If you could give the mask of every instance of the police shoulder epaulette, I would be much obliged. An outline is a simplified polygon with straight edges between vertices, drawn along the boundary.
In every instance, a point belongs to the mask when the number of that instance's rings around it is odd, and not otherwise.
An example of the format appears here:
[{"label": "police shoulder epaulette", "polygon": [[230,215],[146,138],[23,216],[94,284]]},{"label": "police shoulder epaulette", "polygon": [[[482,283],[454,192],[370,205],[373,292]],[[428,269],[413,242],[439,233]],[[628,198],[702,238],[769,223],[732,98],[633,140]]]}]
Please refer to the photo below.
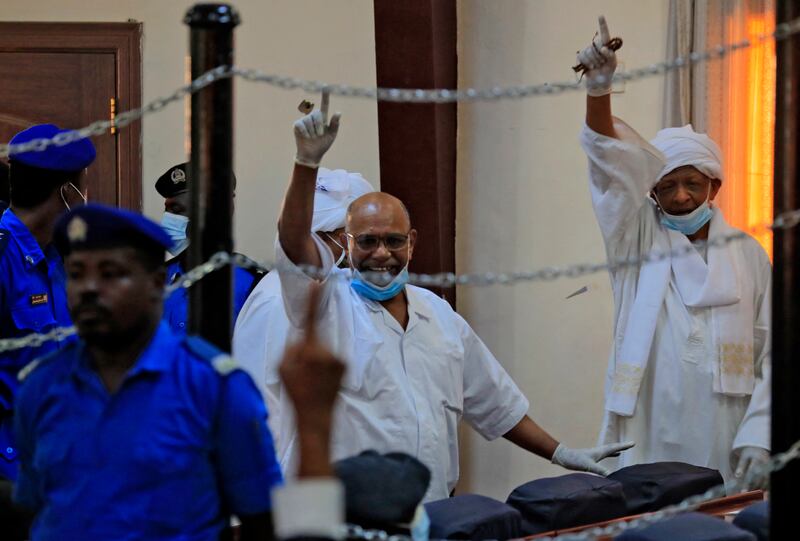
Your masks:
[{"label": "police shoulder epaulette", "polygon": [[4,229],[0,229],[0,255],[2,255],[11,237],[10,232]]},{"label": "police shoulder epaulette", "polygon": [[201,338],[193,336],[186,336],[185,341],[186,345],[191,352],[211,364],[217,373],[222,375],[226,375],[239,368],[238,363],[229,355],[223,352],[213,345]]}]

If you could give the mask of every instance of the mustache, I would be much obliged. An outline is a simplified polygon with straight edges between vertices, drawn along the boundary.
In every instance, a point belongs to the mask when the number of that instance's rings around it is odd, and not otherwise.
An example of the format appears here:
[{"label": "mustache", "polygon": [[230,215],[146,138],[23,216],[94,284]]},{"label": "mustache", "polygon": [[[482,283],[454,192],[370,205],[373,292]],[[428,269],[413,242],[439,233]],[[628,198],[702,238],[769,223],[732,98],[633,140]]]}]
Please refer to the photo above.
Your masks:
[{"label": "mustache", "polygon": [[71,313],[72,317],[75,318],[85,312],[93,312],[101,316],[106,317],[110,317],[111,315],[110,311],[106,308],[97,303],[93,302],[82,302],[72,308]]}]

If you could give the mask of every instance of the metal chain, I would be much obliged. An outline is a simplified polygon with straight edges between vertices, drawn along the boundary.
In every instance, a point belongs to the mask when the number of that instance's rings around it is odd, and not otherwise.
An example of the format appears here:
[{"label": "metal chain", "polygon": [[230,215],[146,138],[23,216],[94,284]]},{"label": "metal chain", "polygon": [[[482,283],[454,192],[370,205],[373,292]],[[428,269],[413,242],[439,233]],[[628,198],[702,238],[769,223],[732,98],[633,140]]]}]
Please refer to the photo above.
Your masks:
[{"label": "metal chain", "polygon": [[[284,89],[300,89],[309,93],[319,93],[325,91],[331,94],[346,97],[374,99],[381,101],[417,103],[434,103],[496,101],[503,99],[520,99],[535,96],[560,94],[569,91],[582,90],[585,86],[580,82],[572,81],[505,87],[496,86],[488,89],[418,89],[362,87],[309,80],[264,73],[257,70],[234,68],[235,74],[245,80],[267,84]],[[751,47],[754,42],[761,42],[773,39],[782,40],[800,32],[800,17],[789,22],[777,25],[774,33],[758,35],[753,41],[748,39],[680,57],[623,72],[616,73],[613,77],[613,81],[629,82],[685,68],[715,59],[720,59],[735,51]],[[599,75],[597,83],[603,84],[607,81]]]},{"label": "metal chain", "polygon": [[51,138],[38,138],[22,144],[0,144],[0,158],[8,157],[10,153],[19,153],[33,151],[42,151],[51,146],[63,146],[75,141],[105,133],[112,127],[123,128],[148,114],[158,112],[174,102],[182,99],[186,96],[194,93],[218,80],[231,77],[234,71],[228,66],[220,66],[207,72],[190,83],[177,89],[170,96],[157,98],[141,108],[129,110],[117,115],[115,120],[99,120],[81,129],[60,133]]},{"label": "metal chain", "polygon": [[40,334],[35,333],[17,338],[4,339],[0,340],[0,352],[3,352],[17,349],[38,347],[47,342],[54,341],[60,341],[75,334],[76,330],[73,325],[68,327],[57,327],[46,333]]},{"label": "metal chain", "polygon": [[[708,490],[704,494],[692,496],[677,504],[665,507],[657,511],[643,515],[630,521],[621,521],[610,524],[604,527],[597,527],[581,532],[545,537],[541,541],[589,541],[607,537],[613,538],[628,530],[643,528],[674,517],[683,513],[696,510],[703,504],[725,496],[730,493],[736,493],[744,491],[753,486],[753,481],[760,478],[769,479],[769,474],[779,471],[792,461],[800,458],[800,441],[796,441],[786,452],[773,456],[765,463],[760,465],[753,470],[742,480],[734,482],[726,491],[725,485],[719,485]],[[385,531],[364,529],[357,525],[347,524],[342,531],[342,537],[367,541],[413,541],[411,537],[404,535],[390,535]]]},{"label": "metal chain", "polygon": [[[366,87],[328,83],[264,73],[258,70],[241,68],[233,66],[218,66],[202,75],[187,85],[180,87],[167,97],[158,98],[140,108],[120,113],[113,122],[109,120],[99,120],[83,128],[58,134],[52,138],[42,138],[18,145],[0,144],[0,159],[12,153],[44,150],[51,145],[62,146],[81,139],[102,134],[112,127],[123,128],[146,115],[160,111],[170,104],[198,91],[218,80],[236,76],[248,81],[263,83],[285,89],[299,89],[311,93],[326,91],[331,94],[347,97],[374,99],[381,101],[419,103],[437,103],[491,101],[560,94],[564,92],[582,90],[583,83],[571,81],[504,87],[496,86],[485,89],[472,88],[462,89],[421,89]],[[631,82],[725,57],[732,52],[750,47],[755,43],[771,40],[782,41],[800,32],[800,17],[791,21],[777,25],[774,32],[757,36],[754,40],[744,40],[650,65],[615,74],[612,80]],[[603,83],[602,76],[597,83]]]}]

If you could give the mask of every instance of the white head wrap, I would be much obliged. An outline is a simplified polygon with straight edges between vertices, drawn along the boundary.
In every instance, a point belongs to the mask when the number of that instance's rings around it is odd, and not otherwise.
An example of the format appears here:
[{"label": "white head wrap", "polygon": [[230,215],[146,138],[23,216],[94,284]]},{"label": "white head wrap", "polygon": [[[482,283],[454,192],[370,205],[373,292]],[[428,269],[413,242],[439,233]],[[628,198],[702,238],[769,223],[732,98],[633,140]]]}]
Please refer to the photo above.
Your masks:
[{"label": "white head wrap", "polygon": [[317,175],[312,224],[312,232],[331,231],[344,227],[347,208],[352,201],[367,193],[376,191],[359,173],[353,173],[342,169],[332,170],[320,167]]},{"label": "white head wrap", "polygon": [[708,135],[695,132],[690,124],[679,128],[668,128],[660,130],[650,143],[664,155],[666,164],[659,175],[659,179],[676,169],[680,167],[689,165],[693,166],[708,177],[722,180],[722,155],[718,146]]}]

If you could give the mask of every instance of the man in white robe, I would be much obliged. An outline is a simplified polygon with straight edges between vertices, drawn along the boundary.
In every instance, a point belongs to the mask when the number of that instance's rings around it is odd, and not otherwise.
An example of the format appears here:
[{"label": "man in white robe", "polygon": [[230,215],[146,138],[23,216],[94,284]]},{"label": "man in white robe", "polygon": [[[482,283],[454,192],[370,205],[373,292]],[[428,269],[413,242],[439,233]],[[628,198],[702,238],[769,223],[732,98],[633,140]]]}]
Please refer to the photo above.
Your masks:
[{"label": "man in white robe", "polygon": [[[264,397],[269,413],[268,423],[274,439],[279,459],[283,458],[282,469],[286,471],[290,455],[287,451],[295,429],[295,422],[289,397],[282,390],[278,369],[290,332],[290,324],[284,309],[278,272],[273,271],[267,274],[251,292],[237,317],[233,338],[233,354],[243,369],[249,373]],[[339,239],[344,230],[346,212],[350,203],[362,195],[375,190],[360,174],[339,169],[333,170],[320,167],[317,173],[312,224],[311,230],[329,247],[337,260],[335,266],[340,268],[345,256],[345,250]]]},{"label": "man in white robe", "polygon": [[[527,416],[528,401],[472,329],[446,302],[428,290],[406,284],[417,233],[402,202],[388,194],[377,192],[359,197],[349,207],[341,243],[346,243],[352,281],[335,270],[332,252],[311,230],[317,167],[338,133],[339,115],[334,115],[329,124],[323,111],[314,111],[294,124],[297,152],[294,168],[279,219],[276,252],[284,304],[293,329],[301,329],[310,285],[315,279],[301,271],[301,264],[321,268],[324,275],[319,311],[319,337],[347,366],[334,418],[331,451],[333,461],[371,449],[381,452],[401,451],[416,457],[431,469],[431,482],[425,501],[447,498],[459,478],[457,427],[462,417],[488,440],[502,436],[525,449],[570,469],[608,473],[597,461],[633,446],[632,442],[589,449],[570,449],[555,440]],[[286,449],[290,457],[301,442],[289,441]],[[292,459],[281,458],[291,472]]]},{"label": "man in white robe", "polygon": [[605,415],[599,440],[604,443],[635,440],[638,446],[621,457],[618,466],[657,461],[679,461],[717,469],[728,483],[768,459],[770,446],[770,324],[771,264],[763,248],[749,235],[720,247],[706,246],[704,240],[737,235],[713,201],[722,184],[721,152],[708,136],[694,132],[691,126],[661,130],[649,144],[623,122],[611,116],[610,93],[616,62],[615,53],[607,47],[609,32],[601,16],[600,31],[592,44],[578,54],[578,61],[586,66],[587,114],[580,141],[589,159],[590,192],[610,261],[687,248],[686,253],[639,267],[625,267],[611,271],[615,308],[615,336],[607,373]]}]

